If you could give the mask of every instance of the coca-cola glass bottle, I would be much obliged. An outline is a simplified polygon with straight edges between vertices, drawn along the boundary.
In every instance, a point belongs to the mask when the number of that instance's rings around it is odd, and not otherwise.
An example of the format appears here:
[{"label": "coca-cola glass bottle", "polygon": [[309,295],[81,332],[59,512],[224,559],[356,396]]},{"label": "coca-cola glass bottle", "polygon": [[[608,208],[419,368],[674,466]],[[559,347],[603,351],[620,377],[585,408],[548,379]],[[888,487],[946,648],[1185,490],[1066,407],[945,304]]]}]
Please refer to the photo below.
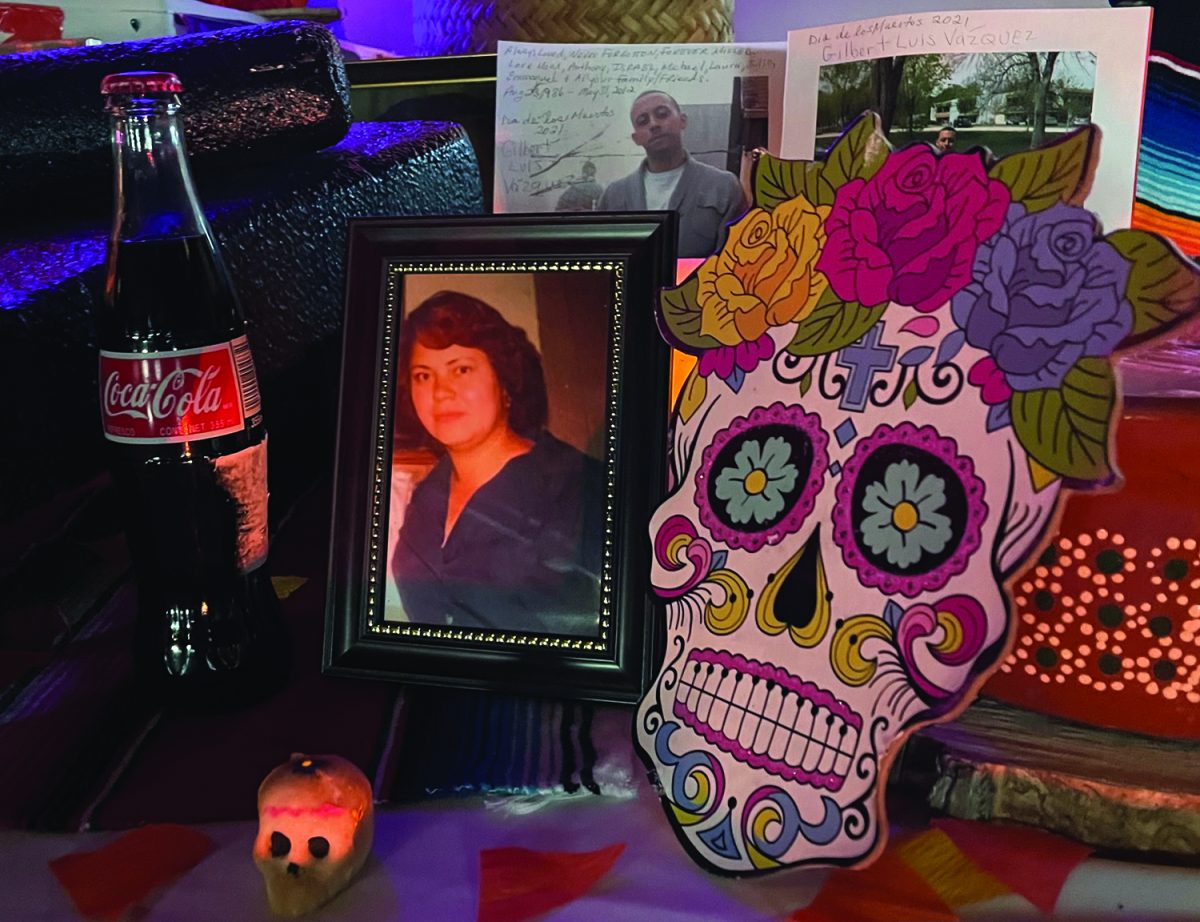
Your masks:
[{"label": "coca-cola glass bottle", "polygon": [[284,675],[287,659],[276,599],[264,566],[267,556],[267,435],[244,319],[230,276],[196,197],[179,118],[181,83],[173,73],[135,72],[108,75],[101,86],[111,118],[114,165],[114,220],[107,253],[105,295],[98,321],[100,405],[115,484],[122,504],[138,588],[135,658],[139,674],[170,700],[223,706],[247,701],[276,686]]}]

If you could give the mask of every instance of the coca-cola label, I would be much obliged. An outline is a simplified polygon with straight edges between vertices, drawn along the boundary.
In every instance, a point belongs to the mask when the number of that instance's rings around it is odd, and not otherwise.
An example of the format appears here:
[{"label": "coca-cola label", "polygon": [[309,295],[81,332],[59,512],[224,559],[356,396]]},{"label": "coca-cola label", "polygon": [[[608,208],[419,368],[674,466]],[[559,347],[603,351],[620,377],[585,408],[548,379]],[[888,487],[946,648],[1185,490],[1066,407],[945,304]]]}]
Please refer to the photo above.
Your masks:
[{"label": "coca-cola label", "polygon": [[212,438],[242,430],[246,419],[259,412],[259,398],[252,360],[244,335],[232,341],[199,348],[157,353],[126,353],[100,350],[99,371],[101,414],[105,436],[114,442],[147,444],[170,443]]}]

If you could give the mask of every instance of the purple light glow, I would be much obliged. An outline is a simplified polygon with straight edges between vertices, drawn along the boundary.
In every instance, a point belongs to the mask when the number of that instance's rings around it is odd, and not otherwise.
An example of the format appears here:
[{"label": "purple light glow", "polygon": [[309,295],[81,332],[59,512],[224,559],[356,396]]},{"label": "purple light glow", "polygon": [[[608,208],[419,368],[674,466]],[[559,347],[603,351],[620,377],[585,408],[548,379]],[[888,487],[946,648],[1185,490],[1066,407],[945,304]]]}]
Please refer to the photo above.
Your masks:
[{"label": "purple light glow", "polygon": [[399,56],[412,56],[418,54],[413,33],[413,0],[309,0],[308,7],[338,7],[341,11],[341,19],[331,25],[331,29],[338,37],[350,42],[392,52]]}]

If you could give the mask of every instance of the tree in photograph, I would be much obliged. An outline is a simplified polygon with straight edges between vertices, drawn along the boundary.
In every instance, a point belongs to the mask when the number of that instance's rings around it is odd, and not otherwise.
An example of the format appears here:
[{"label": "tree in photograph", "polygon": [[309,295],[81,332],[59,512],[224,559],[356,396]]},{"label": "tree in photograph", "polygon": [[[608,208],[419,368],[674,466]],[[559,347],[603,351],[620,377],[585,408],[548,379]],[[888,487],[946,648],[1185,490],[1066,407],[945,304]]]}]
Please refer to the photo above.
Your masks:
[{"label": "tree in photograph", "polygon": [[873,106],[871,90],[871,64],[867,61],[855,61],[821,68],[818,96],[818,125],[824,128],[835,127],[839,130],[867,109]]},{"label": "tree in photograph", "polygon": [[[901,121],[906,121],[909,134],[924,127],[928,121],[931,100],[936,92],[940,96],[945,95],[939,92],[949,79],[953,70],[951,62],[944,55],[921,55],[908,58],[903,71],[897,107]],[[974,104],[965,110],[960,96],[959,107],[961,111],[974,111]]]},{"label": "tree in photograph", "polygon": [[874,101],[873,108],[881,118],[884,134],[890,132],[895,118],[898,102],[900,85],[906,62],[911,59],[904,57],[886,57],[873,60],[872,73],[872,93]]},{"label": "tree in photograph", "polygon": [[1052,85],[1054,71],[1060,52],[1053,51],[1044,53],[1026,52],[1026,60],[1030,69],[1033,109],[1031,147],[1038,147],[1043,143],[1045,136],[1047,105]]},{"label": "tree in photograph", "polygon": [[1089,52],[1068,52],[1050,51],[977,56],[980,62],[979,70],[981,83],[993,94],[1005,93],[1010,99],[1019,99],[1032,129],[1031,148],[1043,144],[1048,118],[1058,97],[1058,89],[1055,79],[1055,71],[1065,58],[1073,59],[1082,70],[1089,71],[1094,67],[1094,55]]}]

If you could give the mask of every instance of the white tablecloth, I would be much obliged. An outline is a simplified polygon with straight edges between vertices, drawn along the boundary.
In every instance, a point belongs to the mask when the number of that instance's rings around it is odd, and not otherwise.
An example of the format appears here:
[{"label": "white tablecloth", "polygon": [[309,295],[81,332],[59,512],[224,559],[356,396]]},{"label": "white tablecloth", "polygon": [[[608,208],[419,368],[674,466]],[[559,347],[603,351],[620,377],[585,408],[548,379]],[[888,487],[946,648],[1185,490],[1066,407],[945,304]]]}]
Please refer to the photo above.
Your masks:
[{"label": "white tablecloth", "polygon": [[[354,886],[308,919],[419,922],[471,922],[476,918],[480,849],[513,846],[556,851],[591,851],[621,841],[627,846],[611,871],[585,896],[542,917],[547,922],[704,922],[754,922],[783,919],[814,896],[826,876],[823,871],[788,871],[747,881],[710,876],[693,864],[675,838],[656,799],[644,788],[637,797],[621,800],[582,795],[533,802],[509,798],[447,800],[379,812],[373,856]],[[1074,871],[1062,891],[1054,919],[1100,920],[1200,919],[1200,870],[1090,859]],[[206,859],[149,903],[144,922],[270,922],[263,886],[250,854],[255,828],[250,822],[201,826],[217,845]],[[0,920],[52,922],[80,919],[49,869],[48,862],[59,855],[103,845],[117,833],[49,834],[0,831]],[[1045,919],[1027,901],[1012,895],[961,909],[962,919]]]}]

